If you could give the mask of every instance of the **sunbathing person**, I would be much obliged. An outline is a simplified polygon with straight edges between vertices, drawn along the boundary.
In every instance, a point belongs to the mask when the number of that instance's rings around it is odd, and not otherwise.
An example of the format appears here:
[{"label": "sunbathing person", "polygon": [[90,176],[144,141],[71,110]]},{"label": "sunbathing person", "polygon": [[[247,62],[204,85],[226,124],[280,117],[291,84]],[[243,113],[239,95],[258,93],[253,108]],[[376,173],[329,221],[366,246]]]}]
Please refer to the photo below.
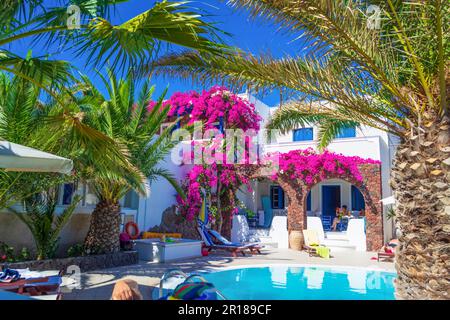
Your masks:
[{"label": "sunbathing person", "polygon": [[114,287],[111,299],[114,300],[143,300],[143,297],[139,290],[138,284],[136,281],[129,279],[124,279],[126,280],[121,280],[117,281]]}]

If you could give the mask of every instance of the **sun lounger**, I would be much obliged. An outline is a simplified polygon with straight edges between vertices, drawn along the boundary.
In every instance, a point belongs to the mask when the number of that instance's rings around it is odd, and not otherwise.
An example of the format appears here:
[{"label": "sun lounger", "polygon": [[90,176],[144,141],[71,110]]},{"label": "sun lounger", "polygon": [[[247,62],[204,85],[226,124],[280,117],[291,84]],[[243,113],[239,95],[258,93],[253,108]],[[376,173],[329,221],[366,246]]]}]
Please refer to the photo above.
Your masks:
[{"label": "sun lounger", "polygon": [[246,243],[234,243],[225,238],[218,232],[214,230],[206,228],[206,231],[209,233],[220,242],[220,245],[227,246],[236,246],[249,249],[252,253],[261,253],[260,250],[263,246],[258,242]]},{"label": "sun lounger", "polygon": [[393,253],[382,252],[378,252],[377,256],[377,260],[379,263],[380,259],[386,259],[391,260],[395,258],[395,253],[391,252]]},{"label": "sun lounger", "polygon": [[[261,246],[257,243],[242,244],[238,243],[233,243],[229,241],[223,237],[217,232],[209,229],[204,226],[199,226],[198,230],[205,244],[209,251],[214,250],[222,250],[229,251],[235,258],[240,252],[244,257],[246,250],[253,254],[256,253],[260,253]],[[216,238],[220,243],[218,244],[214,243],[212,237]]]},{"label": "sun lounger", "polygon": [[394,239],[388,242],[384,247],[383,245],[383,250],[377,253],[377,260],[379,263],[380,259],[390,260],[393,260],[395,257],[396,248],[398,244],[398,240],[396,239]]},{"label": "sun lounger", "polygon": [[[223,250],[231,252],[235,258],[239,252],[245,257],[245,251],[249,250],[251,254],[260,253],[260,250],[263,246],[260,245],[260,243],[234,243],[225,238],[218,232],[207,227],[209,220],[208,216],[209,216],[206,204],[206,199],[204,199],[200,213],[198,219],[197,218],[198,225],[197,229],[202,239],[209,251],[214,250]],[[213,237],[217,240],[218,244],[213,241]]]},{"label": "sun lounger", "polygon": [[304,246],[309,255],[315,255],[319,256],[323,258],[329,258],[330,256],[330,250],[329,248],[325,246],[320,244],[320,242],[318,234],[316,230],[303,230],[304,240]]},{"label": "sun lounger", "polygon": [[50,295],[56,295],[58,300],[60,298],[60,294],[59,290],[61,283],[61,276],[50,276],[48,277],[44,277],[28,279],[21,279],[13,282],[5,283],[0,283],[0,289],[19,294],[27,295],[31,296]]}]

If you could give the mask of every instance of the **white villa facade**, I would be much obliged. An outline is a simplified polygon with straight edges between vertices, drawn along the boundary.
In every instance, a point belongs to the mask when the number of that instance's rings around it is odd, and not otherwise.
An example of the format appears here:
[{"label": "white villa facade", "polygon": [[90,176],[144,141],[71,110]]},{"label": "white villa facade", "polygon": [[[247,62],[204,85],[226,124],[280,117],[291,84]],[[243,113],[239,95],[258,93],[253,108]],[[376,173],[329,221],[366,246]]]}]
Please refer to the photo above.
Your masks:
[{"label": "white villa facade", "polygon": [[[381,161],[381,194],[383,199],[391,196],[391,190],[389,184],[391,161],[396,148],[397,138],[381,130],[369,127],[360,128],[350,128],[342,133],[342,137],[337,138],[327,147],[330,151],[348,156],[358,156],[364,158],[369,158]],[[346,181],[338,179],[331,179],[320,183],[314,186],[308,199],[308,215],[320,217],[324,214],[331,214],[330,210],[345,205],[350,210],[357,214],[364,206],[362,198],[358,190]],[[244,203],[246,208],[254,212],[258,217],[265,216],[262,212],[268,209],[272,211],[272,215],[285,215],[288,199],[276,183],[267,179],[263,181],[252,181],[253,192],[239,191],[238,198]],[[137,210],[136,221],[142,231],[159,224],[164,210],[175,203],[175,191],[164,179],[152,183],[150,197],[140,199]],[[312,148],[316,149],[317,144],[316,140],[319,123],[310,127],[300,128],[283,135],[278,133],[270,142],[265,141],[265,135],[261,131],[258,137],[262,153],[277,152],[287,152],[293,150]],[[243,94],[250,102],[254,103],[258,112],[263,118],[262,128],[266,124],[271,114],[275,112],[278,107],[269,107],[254,97],[248,94]],[[189,166],[180,166],[172,164],[169,156],[164,166],[172,171],[177,178],[182,179],[189,170]],[[383,214],[385,242],[393,237],[393,222],[387,216],[386,207]],[[334,201],[326,201],[327,195],[331,192],[335,198]],[[259,219],[260,225],[264,225],[263,219]],[[265,227],[271,226],[266,223]]]},{"label": "white villa facade", "polygon": [[[396,147],[396,138],[383,131],[368,127],[346,129],[340,137],[336,138],[328,147],[330,151],[348,156],[357,156],[381,161],[381,189],[382,199],[391,196],[391,191],[389,185],[389,179],[392,157]],[[140,197],[131,191],[121,202],[124,221],[134,220],[142,231],[160,224],[163,212],[169,207],[176,204],[176,192],[167,181],[160,179],[152,183],[149,197]],[[358,211],[364,206],[357,190],[348,182],[337,179],[322,181],[312,188],[308,201],[307,212],[311,216],[333,215],[335,207],[347,206],[349,210]],[[272,215],[284,215],[288,200],[282,190],[274,182],[267,180],[262,181],[253,181],[253,192],[239,192],[238,196],[245,205],[248,210],[255,212],[256,216],[264,216],[263,211],[270,210]],[[85,237],[89,223],[89,217],[96,204],[95,197],[86,185],[78,185],[74,192],[83,196],[82,203],[77,209],[71,221],[62,232],[61,239],[61,250],[65,250],[70,245],[81,242]],[[277,151],[282,152],[310,148],[316,148],[316,141],[319,124],[314,124],[309,127],[299,128],[283,135],[279,134],[272,138],[271,142],[265,142],[265,135],[261,132],[258,137],[260,141],[260,152],[265,153]],[[0,240],[18,248],[22,246],[29,246],[33,241],[28,231],[13,214],[2,211],[0,215]],[[263,117],[262,129],[270,116],[277,108],[271,108],[249,94],[242,94],[249,100],[254,103],[258,112]],[[182,180],[187,174],[189,167],[173,164],[169,155],[165,162],[160,165],[170,170],[177,179]],[[385,207],[383,215],[384,241],[392,238],[394,232],[393,227],[393,222],[386,217],[387,211]],[[62,190],[59,211],[69,202],[72,196],[73,186],[62,186]],[[263,217],[258,223],[264,225]],[[266,227],[271,226],[265,221]],[[21,237],[16,236],[21,233]]]}]

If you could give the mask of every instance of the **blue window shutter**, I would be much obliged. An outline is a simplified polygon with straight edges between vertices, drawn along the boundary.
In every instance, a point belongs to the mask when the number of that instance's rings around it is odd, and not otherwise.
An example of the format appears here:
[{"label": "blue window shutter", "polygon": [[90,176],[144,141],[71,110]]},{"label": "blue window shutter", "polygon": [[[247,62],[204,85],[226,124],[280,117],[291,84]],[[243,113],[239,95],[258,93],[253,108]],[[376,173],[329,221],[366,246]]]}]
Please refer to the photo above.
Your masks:
[{"label": "blue window shutter", "polygon": [[347,127],[340,130],[341,131],[337,134],[336,138],[345,138],[356,137],[356,127],[354,126],[350,126],[352,127]]},{"label": "blue window shutter", "polygon": [[219,117],[219,126],[218,130],[222,133],[224,133],[224,119],[223,117]]},{"label": "blue window shutter", "polygon": [[270,188],[270,192],[271,208],[274,209],[284,209],[284,190],[279,186],[271,186]]},{"label": "blue window shutter", "polygon": [[72,201],[73,196],[75,192],[75,185],[72,183],[67,183],[63,185],[63,195],[62,204],[65,205],[70,205]]},{"label": "blue window shutter", "polygon": [[313,128],[301,128],[293,131],[293,141],[309,141],[313,140]]},{"label": "blue window shutter", "polygon": [[284,201],[284,191],[281,187],[277,187],[279,188],[279,195],[280,199],[279,204],[280,202],[279,209],[284,209],[285,206]]},{"label": "blue window shutter", "polygon": [[357,211],[361,211],[359,210],[365,209],[365,203],[364,198],[362,194],[357,187],[356,187],[352,185],[351,190],[352,210]]},{"label": "blue window shutter", "polygon": [[275,209],[274,196],[274,188],[272,185],[270,188],[270,196],[271,208],[274,209]]},{"label": "blue window shutter", "polygon": [[311,192],[309,192],[306,200],[307,204],[307,211],[311,211],[312,203],[311,196]]}]

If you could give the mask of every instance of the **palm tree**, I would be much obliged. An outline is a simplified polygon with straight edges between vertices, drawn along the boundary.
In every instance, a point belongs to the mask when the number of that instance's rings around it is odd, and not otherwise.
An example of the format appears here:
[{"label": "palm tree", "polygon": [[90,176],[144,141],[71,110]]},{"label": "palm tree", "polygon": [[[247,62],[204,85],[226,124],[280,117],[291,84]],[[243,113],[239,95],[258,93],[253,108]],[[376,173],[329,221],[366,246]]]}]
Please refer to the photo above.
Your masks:
[{"label": "palm tree", "polygon": [[[26,80],[16,77],[12,78],[4,73],[0,72],[0,138],[13,142],[37,148],[45,151],[75,158],[79,149],[79,145],[74,146],[70,141],[70,133],[59,125],[55,126],[52,122],[53,118],[64,111],[60,108],[50,108],[39,98],[41,90]],[[68,176],[64,177],[58,174],[50,174],[22,172],[8,172],[0,170],[0,209],[11,206],[16,202],[65,181],[71,181],[74,177]],[[65,138],[67,143],[63,145],[59,142]]]},{"label": "palm tree", "polygon": [[85,240],[85,246],[88,251],[97,253],[114,252],[119,249],[120,215],[120,206],[119,201],[131,190],[146,194],[150,183],[156,178],[161,177],[167,180],[182,195],[184,194],[173,176],[166,170],[157,166],[165,157],[173,147],[174,143],[171,139],[171,132],[175,125],[171,125],[160,133],[161,125],[166,120],[169,106],[163,107],[162,102],[164,94],[160,97],[157,104],[148,112],[148,108],[154,88],[145,80],[136,98],[136,82],[131,72],[125,79],[117,79],[112,70],[108,70],[108,78],[101,76],[107,89],[108,97],[100,93],[87,77],[83,77],[83,82],[76,88],[83,93],[78,102],[81,110],[86,114],[85,122],[90,126],[122,145],[129,153],[130,161],[136,170],[133,175],[124,175],[113,170],[102,170],[96,167],[93,161],[86,163],[85,167],[91,167],[86,176],[99,201],[92,214],[89,231]]},{"label": "palm tree", "polygon": [[[107,20],[115,5],[128,0],[83,0],[59,1],[59,7],[44,6],[44,0],[25,0],[21,1],[1,1],[0,6],[0,69],[26,79],[52,94],[46,84],[64,83],[70,76],[70,64],[65,61],[47,59],[48,55],[42,58],[21,57],[13,53],[8,47],[24,39],[32,39],[49,50],[57,44],[58,50],[73,52],[78,57],[86,56],[86,66],[94,66],[99,70],[106,61],[117,70],[124,70],[152,60],[159,52],[162,43],[177,45],[203,52],[219,54],[226,51],[226,47],[213,40],[219,40],[217,29],[201,19],[205,16],[195,12],[183,2],[172,2],[165,0],[156,4],[150,9],[118,25],[114,25]],[[74,25],[68,12],[70,6],[76,7],[79,12],[79,25]]]},{"label": "palm tree", "polygon": [[59,243],[59,236],[62,230],[70,220],[81,198],[80,196],[75,196],[71,204],[64,209],[62,213],[57,215],[55,211],[57,203],[59,191],[59,187],[51,187],[44,191],[33,195],[25,199],[24,204],[25,213],[19,212],[12,208],[9,209],[27,226],[31,233],[35,242],[36,250],[37,260],[49,259],[54,257],[57,251]]},{"label": "palm tree", "polygon": [[[236,88],[247,86],[257,90],[280,89],[290,102],[278,110],[267,127],[286,131],[309,122],[321,122],[320,147],[324,148],[343,127],[353,124],[367,125],[387,131],[399,137],[401,142],[396,153],[391,178],[391,185],[397,201],[396,217],[402,233],[396,264],[398,275],[396,283],[397,295],[402,298],[448,298],[448,264],[450,228],[449,210],[450,174],[450,128],[448,92],[450,88],[449,65],[450,45],[449,2],[440,0],[414,1],[387,0],[383,1],[305,0],[229,0],[231,4],[250,11],[252,15],[267,18],[280,26],[306,48],[298,56],[275,59],[268,55],[258,57],[240,52],[227,57],[203,57],[193,52],[168,55],[157,62],[160,72],[197,79],[207,82],[220,81],[229,83]],[[379,19],[371,14],[370,9],[380,13]]]},{"label": "palm tree", "polygon": [[[60,0],[58,7],[51,7],[42,0],[29,0],[13,1],[0,1],[0,70],[26,80],[42,90],[56,102],[65,111],[52,118],[62,126],[71,128],[73,136],[77,138],[81,148],[90,153],[111,155],[126,171],[130,169],[128,160],[111,139],[83,124],[83,114],[74,114],[62,99],[61,90],[66,90],[67,83],[74,80],[72,74],[73,68],[69,62],[50,59],[52,49],[61,52],[72,52],[77,58],[85,57],[86,65],[100,69],[105,62],[109,61],[112,68],[122,71],[150,61],[160,53],[162,44],[169,44],[193,49],[200,53],[207,52],[219,54],[227,49],[221,45],[217,29],[203,20],[204,15],[197,13],[183,2],[172,2],[164,0],[156,4],[148,10],[116,26],[107,20],[117,4],[127,0]],[[23,40],[33,40],[32,44],[48,50],[49,54],[42,57],[33,57],[30,52],[25,58],[13,53],[14,45]],[[79,12],[79,26],[73,19]],[[69,10],[69,6],[75,9]]]}]

